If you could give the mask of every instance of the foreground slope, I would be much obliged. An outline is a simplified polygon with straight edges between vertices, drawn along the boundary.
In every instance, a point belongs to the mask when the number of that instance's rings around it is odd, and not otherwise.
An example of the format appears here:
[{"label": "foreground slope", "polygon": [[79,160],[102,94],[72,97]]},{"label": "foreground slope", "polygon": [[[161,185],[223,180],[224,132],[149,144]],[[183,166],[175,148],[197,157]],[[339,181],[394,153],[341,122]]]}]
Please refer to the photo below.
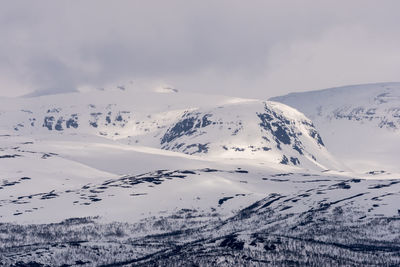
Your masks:
[{"label": "foreground slope", "polygon": [[[209,162],[189,156],[182,158],[176,155],[165,155],[170,161],[153,152],[147,160],[152,160],[154,167],[169,165],[170,169],[157,169],[138,174],[90,179],[81,184],[65,184],[57,188],[43,180],[47,187],[34,188],[45,176],[20,177],[17,181],[8,181],[1,190],[0,260],[4,265],[60,266],[64,264],[93,266],[157,265],[169,266],[187,264],[210,266],[220,265],[225,266],[239,265],[256,266],[261,264],[280,265],[396,265],[400,264],[400,221],[398,205],[400,198],[400,179],[363,179],[323,172],[302,172],[298,168],[279,165],[261,168],[247,162],[228,164]],[[129,160],[142,159],[141,165],[146,163],[146,157],[135,151],[122,155],[113,151],[112,155],[129,165]],[[108,153],[97,145],[88,144],[86,152],[91,160],[99,160],[98,152]],[[53,171],[53,180],[64,181],[63,172]],[[71,149],[72,143],[68,147],[64,142],[63,147]],[[62,165],[67,168],[71,166],[66,162]]]},{"label": "foreground slope", "polygon": [[275,97],[271,99],[291,106],[301,111],[313,121],[323,137],[327,147],[337,158],[341,158],[346,164],[354,170],[365,172],[373,172],[377,173],[383,171],[400,172],[399,166],[400,134],[400,83],[380,83],[350,86],[300,93],[293,93],[285,96]]}]

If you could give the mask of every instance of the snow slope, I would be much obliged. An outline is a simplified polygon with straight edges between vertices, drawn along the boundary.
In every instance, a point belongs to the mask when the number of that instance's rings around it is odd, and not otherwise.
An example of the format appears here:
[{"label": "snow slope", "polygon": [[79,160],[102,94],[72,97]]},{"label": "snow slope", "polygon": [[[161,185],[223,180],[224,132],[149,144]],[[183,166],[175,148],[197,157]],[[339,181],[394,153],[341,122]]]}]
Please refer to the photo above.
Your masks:
[{"label": "snow slope", "polygon": [[320,135],[315,129],[313,123],[302,114],[282,104],[248,99],[242,99],[219,96],[207,96],[195,94],[169,93],[117,90],[119,91],[105,91],[78,93],[30,98],[9,99],[3,100],[0,109],[0,128],[13,134],[34,135],[45,139],[53,135],[80,135],[99,136],[127,144],[158,148],[203,156],[228,159],[237,158],[253,159],[266,163],[278,163],[320,170],[327,169],[343,169],[342,165],[335,161],[326,149]]},{"label": "snow slope", "polygon": [[271,100],[280,102],[291,106],[302,112],[312,120],[323,137],[328,150],[353,170],[363,172],[374,172],[386,171],[400,173],[399,159],[400,141],[400,83],[379,83],[371,84],[350,86],[300,93],[294,93],[283,96],[271,98]]}]

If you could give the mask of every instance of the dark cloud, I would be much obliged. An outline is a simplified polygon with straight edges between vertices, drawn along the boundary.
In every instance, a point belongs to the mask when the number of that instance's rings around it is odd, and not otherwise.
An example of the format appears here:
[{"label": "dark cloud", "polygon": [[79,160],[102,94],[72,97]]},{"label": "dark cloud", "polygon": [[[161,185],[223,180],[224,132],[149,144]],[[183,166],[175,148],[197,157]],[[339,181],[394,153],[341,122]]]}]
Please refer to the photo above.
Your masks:
[{"label": "dark cloud", "polygon": [[314,1],[247,1],[225,0],[185,1],[181,0],[161,1],[123,1],[88,0],[78,1],[27,1],[1,1],[0,26],[0,95],[15,95],[37,91],[42,94],[72,91],[83,85],[102,86],[128,79],[138,79],[152,81],[163,81],[173,84],[183,90],[200,91],[251,97],[265,97],[297,90],[314,89],[350,83],[358,83],[391,80],[398,80],[400,67],[400,32],[399,1],[378,1],[358,0],[342,2]]}]

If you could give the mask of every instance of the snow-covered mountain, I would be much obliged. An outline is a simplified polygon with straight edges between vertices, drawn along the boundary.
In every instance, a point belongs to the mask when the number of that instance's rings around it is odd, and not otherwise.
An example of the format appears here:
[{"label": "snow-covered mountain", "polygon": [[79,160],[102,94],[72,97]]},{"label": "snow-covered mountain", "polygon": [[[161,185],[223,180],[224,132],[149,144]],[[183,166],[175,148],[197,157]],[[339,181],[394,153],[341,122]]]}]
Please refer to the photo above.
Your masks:
[{"label": "snow-covered mountain", "polygon": [[277,103],[246,99],[241,99],[218,96],[204,96],[193,94],[170,94],[120,90],[116,92],[105,91],[86,93],[71,93],[71,94],[20,99],[8,99],[0,107],[0,127],[14,134],[33,135],[88,135],[99,136],[132,145],[139,145],[215,158],[238,158],[255,159],[263,162],[278,163],[305,167],[313,169],[338,169],[342,168],[325,149],[323,141],[312,122],[299,112],[287,106]]},{"label": "snow-covered mountain", "polygon": [[342,160],[350,168],[357,171],[377,173],[383,171],[400,172],[399,158],[400,144],[400,83],[378,83],[372,84],[350,86],[300,93],[294,93],[283,96],[271,98],[271,100],[283,103],[291,106],[302,112],[314,122],[318,131],[320,132],[329,151]]},{"label": "snow-covered mountain", "polygon": [[357,265],[398,265],[400,261],[399,206],[400,182],[394,173],[352,173],[336,160],[325,146],[325,138],[305,115],[287,105],[276,102],[186,93],[170,87],[150,92],[119,86],[112,90],[90,91],[48,96],[0,99],[0,266],[61,266],[65,265],[106,266],[146,265],[157,266],[198,265],[202,266],[317,265],[340,265],[351,262]]}]

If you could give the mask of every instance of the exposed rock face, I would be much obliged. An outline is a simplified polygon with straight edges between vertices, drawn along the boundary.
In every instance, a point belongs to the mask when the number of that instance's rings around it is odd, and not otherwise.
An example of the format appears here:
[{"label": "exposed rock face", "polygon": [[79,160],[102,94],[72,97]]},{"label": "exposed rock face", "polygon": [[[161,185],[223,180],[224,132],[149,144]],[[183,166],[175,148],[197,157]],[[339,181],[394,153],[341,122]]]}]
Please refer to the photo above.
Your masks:
[{"label": "exposed rock face", "polygon": [[256,101],[251,103],[236,105],[227,105],[205,110],[202,109],[184,113],[181,118],[168,128],[161,138],[161,148],[181,152],[188,154],[196,154],[203,155],[208,153],[213,156],[222,155],[233,157],[265,157],[277,163],[288,165],[302,165],[303,161],[308,162],[312,161],[317,162],[318,156],[325,153],[324,144],[320,135],[311,121],[302,114],[284,105],[277,103]]}]

